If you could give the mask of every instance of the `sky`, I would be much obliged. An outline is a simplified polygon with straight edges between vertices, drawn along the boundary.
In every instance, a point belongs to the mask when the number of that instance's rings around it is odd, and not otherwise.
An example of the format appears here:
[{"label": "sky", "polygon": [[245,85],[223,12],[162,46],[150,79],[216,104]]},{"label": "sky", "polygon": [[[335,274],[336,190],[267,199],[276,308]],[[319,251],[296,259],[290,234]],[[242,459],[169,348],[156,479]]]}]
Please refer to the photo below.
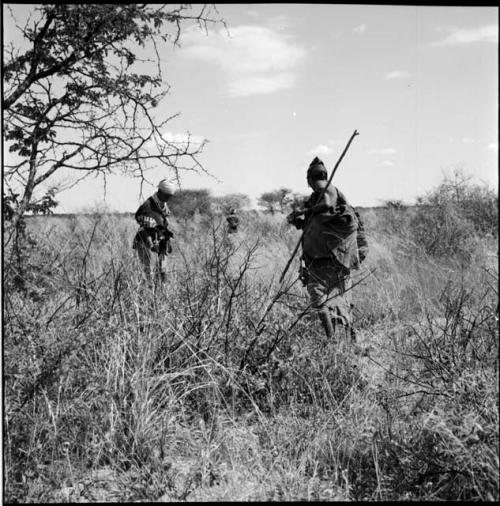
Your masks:
[{"label": "sky", "polygon": [[[271,3],[267,4],[215,4],[227,27],[210,26],[208,32],[191,25],[184,30],[178,47],[165,47],[161,53],[162,75],[172,88],[158,109],[165,117],[181,113],[168,124],[167,137],[182,140],[188,132],[196,139],[209,140],[199,160],[210,174],[181,174],[182,188],[208,188],[214,196],[242,192],[256,201],[262,193],[285,187],[307,195],[306,168],[317,155],[331,171],[353,132],[359,131],[335,175],[334,183],[353,205],[365,207],[378,206],[391,199],[411,204],[458,168],[477,182],[498,190],[498,8],[492,7]],[[103,206],[112,211],[134,212],[141,201],[155,191],[154,183],[140,192],[139,181],[119,176],[108,178],[105,196],[101,179],[89,179],[60,194],[58,212],[76,212]],[[4,42],[14,36],[13,24],[4,17]],[[160,168],[150,174],[153,183],[172,176]]]}]

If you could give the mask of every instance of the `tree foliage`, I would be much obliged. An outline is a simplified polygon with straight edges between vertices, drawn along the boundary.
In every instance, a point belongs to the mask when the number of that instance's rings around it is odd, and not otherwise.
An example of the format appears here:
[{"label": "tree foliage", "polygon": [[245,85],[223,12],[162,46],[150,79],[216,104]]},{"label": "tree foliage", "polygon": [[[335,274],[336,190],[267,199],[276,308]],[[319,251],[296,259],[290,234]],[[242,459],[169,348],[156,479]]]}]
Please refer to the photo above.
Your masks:
[{"label": "tree foliage", "polygon": [[310,195],[306,194],[298,193],[293,193],[288,197],[287,204],[288,206],[291,211],[294,210],[303,209],[306,201],[309,199]]},{"label": "tree foliage", "polygon": [[405,207],[405,205],[403,201],[399,199],[389,199],[384,202],[384,206],[388,209],[400,210],[401,209]]},{"label": "tree foliage", "polygon": [[[165,138],[165,126],[176,114],[169,117],[162,111],[160,121],[154,116],[155,109],[168,91],[161,74],[159,58],[159,43],[177,44],[181,34],[181,27],[185,21],[197,22],[202,25],[219,21],[211,17],[216,10],[202,5],[170,7],[158,4],[40,4],[34,11],[35,17],[20,30],[28,47],[23,53],[13,43],[4,45],[3,72],[4,94],[3,98],[5,146],[9,153],[4,169],[5,188],[21,189],[22,195],[14,212],[15,221],[25,213],[40,186],[56,173],[67,171],[77,180],[92,174],[106,176],[116,171],[143,178],[146,170],[160,165],[173,171],[178,178],[178,169],[203,170],[198,158],[204,143],[194,143],[188,134],[185,142],[177,143]],[[156,62],[150,58],[156,54]]]},{"label": "tree foliage", "polygon": [[189,218],[193,216],[197,213],[204,215],[210,215],[212,212],[212,198],[209,190],[205,189],[183,189],[176,192],[168,203],[170,209],[176,218]]},{"label": "tree foliage", "polygon": [[278,189],[270,192],[266,192],[262,194],[259,198],[257,203],[260,207],[264,208],[264,211],[273,214],[276,212],[280,212],[284,213],[288,204],[290,203],[290,195],[292,192],[292,190],[287,188],[282,187]]},{"label": "tree foliage", "polygon": [[[53,209],[58,206],[58,202],[54,199],[56,189],[52,188],[47,191],[47,192],[38,202],[30,202],[27,207],[26,212],[36,215],[40,214],[43,215],[48,215],[53,213]],[[9,195],[4,195],[3,200],[3,207],[4,217],[7,221],[11,221],[15,214],[15,210],[19,205],[18,199],[19,199],[19,193],[15,193],[10,189]]]},{"label": "tree foliage", "polygon": [[241,193],[233,193],[218,197],[213,197],[214,208],[215,207],[221,212],[225,214],[229,213],[231,209],[236,209],[234,210],[238,212],[244,209],[249,207],[251,203],[249,196]]},{"label": "tree foliage", "polygon": [[424,196],[417,198],[416,214],[411,221],[410,226],[415,241],[422,246],[425,252],[435,256],[450,255],[460,255],[465,259],[469,258],[479,237],[486,235],[498,238],[498,194],[485,185],[472,184],[470,177],[465,176],[460,170],[456,170],[451,177],[446,177],[441,184]]}]

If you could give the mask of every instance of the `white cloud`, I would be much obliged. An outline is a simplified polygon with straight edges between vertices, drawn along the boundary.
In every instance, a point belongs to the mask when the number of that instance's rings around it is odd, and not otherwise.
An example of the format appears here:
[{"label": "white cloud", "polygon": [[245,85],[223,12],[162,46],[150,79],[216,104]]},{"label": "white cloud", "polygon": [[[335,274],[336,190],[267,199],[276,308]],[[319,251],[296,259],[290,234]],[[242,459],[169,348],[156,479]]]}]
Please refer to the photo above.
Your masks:
[{"label": "white cloud", "polygon": [[310,151],[309,154],[316,155],[324,155],[328,154],[332,152],[332,148],[326,145],[322,144],[320,144]]},{"label": "white cloud", "polygon": [[392,161],[388,160],[384,160],[378,164],[378,166],[383,167],[391,167],[395,165]]},{"label": "white cloud", "polygon": [[252,94],[251,84],[256,86],[254,93],[271,93],[278,90],[293,87],[296,81],[295,73],[297,66],[303,59],[306,53],[305,49],[292,41],[290,36],[283,33],[279,33],[269,28],[253,26],[238,26],[230,29],[229,37],[226,30],[212,31],[208,34],[193,28],[186,32],[182,40],[182,50],[186,56],[216,64],[226,73],[228,80],[228,87],[232,95],[245,95]]},{"label": "white cloud", "polygon": [[493,142],[488,145],[488,149],[495,151],[498,151],[498,144],[497,142]]},{"label": "white cloud", "polygon": [[295,76],[292,74],[282,73],[271,76],[252,76],[237,78],[228,83],[228,87],[230,95],[235,96],[245,96],[257,94],[263,94],[272,93],[279,90],[287,89],[293,87],[295,80]]},{"label": "white cloud", "polygon": [[192,135],[188,133],[175,133],[168,131],[164,131],[161,135],[150,138],[143,146],[146,150],[151,150],[154,152],[158,145],[162,149],[163,142],[172,144],[176,146],[180,149],[188,149],[188,145],[190,150],[197,149],[205,142],[208,142],[207,139],[199,135]]},{"label": "white cloud", "polygon": [[466,137],[462,138],[462,143],[466,144],[470,144],[475,142],[474,139]]},{"label": "white cloud", "polygon": [[385,79],[402,79],[409,78],[413,75],[412,74],[406,71],[395,70],[390,72],[385,75]]},{"label": "white cloud", "polygon": [[488,25],[480,27],[468,29],[463,29],[447,27],[441,27],[437,29],[440,31],[444,31],[449,33],[443,39],[437,42],[432,43],[430,44],[435,46],[450,45],[461,45],[482,42],[498,43],[498,25]]},{"label": "white cloud", "polygon": [[181,146],[185,145],[186,147],[189,144],[192,148],[202,144],[206,140],[202,136],[192,135],[185,133],[173,133],[168,131],[163,133],[162,134],[162,138],[167,142]]},{"label": "white cloud", "polygon": [[372,154],[384,154],[386,155],[390,154],[394,154],[397,152],[396,149],[392,148],[381,148],[377,149],[369,149],[368,148],[367,153]]},{"label": "white cloud", "polygon": [[362,35],[366,32],[367,28],[367,26],[366,24],[362,24],[357,26],[352,29],[353,33],[354,33],[361,36]]}]

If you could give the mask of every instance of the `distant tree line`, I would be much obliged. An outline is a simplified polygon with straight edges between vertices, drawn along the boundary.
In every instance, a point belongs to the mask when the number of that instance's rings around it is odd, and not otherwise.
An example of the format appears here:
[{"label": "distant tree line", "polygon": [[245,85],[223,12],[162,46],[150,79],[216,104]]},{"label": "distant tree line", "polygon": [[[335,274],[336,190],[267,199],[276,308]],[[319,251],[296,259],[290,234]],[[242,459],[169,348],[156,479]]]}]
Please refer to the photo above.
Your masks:
[{"label": "distant tree line", "polygon": [[266,212],[274,215],[276,212],[285,213],[292,209],[295,209],[302,206],[303,202],[309,197],[307,195],[295,193],[290,189],[283,187],[273,191],[263,193],[259,198],[257,202],[260,207]]},{"label": "distant tree line", "polygon": [[[175,216],[189,218],[197,214],[204,215],[227,214],[233,209],[238,213],[250,208],[252,203],[248,195],[241,193],[232,193],[221,196],[214,196],[209,189],[182,189],[177,191],[169,202],[169,207]],[[257,203],[263,212],[271,214],[280,213],[286,213],[303,205],[303,201],[307,198],[307,195],[297,194],[286,188],[281,188],[271,191],[265,192],[258,198]],[[40,214],[45,215],[52,214],[59,203],[54,199],[55,193],[49,191],[46,196],[37,202],[30,203],[25,212],[27,214],[36,215]],[[8,195],[4,196],[3,205],[5,219],[10,220],[18,204],[19,194],[11,191]]]},{"label": "distant tree line", "polygon": [[169,208],[176,217],[182,217],[186,218],[194,216],[195,214],[210,215],[222,213],[227,215],[233,209],[239,212],[251,206],[251,200],[247,195],[240,193],[234,193],[221,196],[213,196],[209,189],[182,189],[177,191],[169,202]]},{"label": "distant tree line", "polygon": [[[169,206],[175,216],[182,217],[190,217],[196,214],[217,214],[219,213],[228,214],[233,208],[237,213],[247,209],[251,206],[251,200],[249,196],[242,193],[234,193],[221,196],[212,196],[208,189],[184,189],[176,192],[169,203]],[[297,194],[284,187],[261,194],[257,201],[258,206],[265,212],[273,215],[276,213],[286,213],[301,206],[308,195]]]}]

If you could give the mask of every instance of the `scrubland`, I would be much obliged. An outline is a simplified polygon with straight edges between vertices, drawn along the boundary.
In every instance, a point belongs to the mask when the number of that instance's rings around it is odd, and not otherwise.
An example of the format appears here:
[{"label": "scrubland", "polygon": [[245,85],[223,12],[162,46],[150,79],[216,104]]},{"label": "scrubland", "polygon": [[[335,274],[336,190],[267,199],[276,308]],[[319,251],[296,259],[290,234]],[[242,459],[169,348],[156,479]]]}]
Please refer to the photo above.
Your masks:
[{"label": "scrubland", "polygon": [[168,257],[167,283],[151,288],[144,280],[131,243],[136,227],[132,216],[95,215],[27,218],[27,236],[16,256],[10,242],[4,245],[4,314],[3,366],[4,384],[4,501],[11,502],[159,501],[434,500],[499,500],[498,393],[498,199],[484,216],[477,212],[471,218],[451,202],[433,202],[434,207],[362,209],[370,247],[368,258],[354,274],[354,313],[362,354],[327,341],[317,320],[309,314],[306,290],[300,284],[295,260],[281,286],[278,280],[300,235],[285,223],[284,216],[244,213],[239,233],[227,237],[221,215],[174,219],[173,253]]}]

